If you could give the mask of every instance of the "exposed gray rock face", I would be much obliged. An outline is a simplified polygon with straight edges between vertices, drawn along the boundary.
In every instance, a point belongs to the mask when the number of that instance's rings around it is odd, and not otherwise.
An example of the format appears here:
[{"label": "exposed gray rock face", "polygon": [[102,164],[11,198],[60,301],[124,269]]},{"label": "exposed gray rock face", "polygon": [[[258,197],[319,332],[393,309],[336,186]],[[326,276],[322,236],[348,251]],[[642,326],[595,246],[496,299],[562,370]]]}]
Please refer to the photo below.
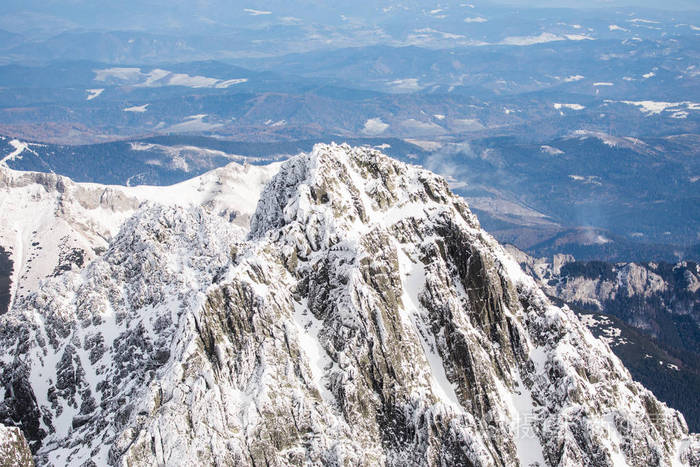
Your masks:
[{"label": "exposed gray rock face", "polygon": [[601,312],[614,315],[628,324],[641,329],[667,345],[700,354],[700,344],[698,340],[700,325],[700,265],[689,261],[679,262],[675,264],[650,262],[644,263],[609,263],[596,261],[580,262],[569,256],[557,255],[553,258],[533,258],[509,245],[508,250],[528,273],[534,277],[542,289],[549,295],[591,311]]},{"label": "exposed gray rock face", "polygon": [[10,427],[0,424],[0,466],[5,467],[34,467],[34,462],[28,444],[20,429],[15,427]]},{"label": "exposed gray rock face", "polygon": [[0,321],[3,384],[23,391],[5,392],[0,415],[21,425],[32,441],[39,464],[215,465],[695,465],[700,440],[689,432],[681,415],[660,403],[636,382],[604,343],[595,339],[568,308],[556,308],[494,239],[482,230],[464,202],[449,191],[444,180],[428,172],[393,160],[369,149],[321,145],[286,162],[262,193],[248,232],[209,209],[143,205],[110,243],[108,251],[78,271],[66,271],[42,283],[39,291],[21,300]]}]

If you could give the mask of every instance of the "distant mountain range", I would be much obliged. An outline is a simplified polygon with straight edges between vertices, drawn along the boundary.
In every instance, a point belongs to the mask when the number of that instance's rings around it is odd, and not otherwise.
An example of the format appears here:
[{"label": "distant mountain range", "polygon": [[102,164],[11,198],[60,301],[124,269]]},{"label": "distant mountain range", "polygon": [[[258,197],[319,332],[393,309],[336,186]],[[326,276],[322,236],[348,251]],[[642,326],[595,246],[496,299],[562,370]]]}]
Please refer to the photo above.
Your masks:
[{"label": "distant mountain range", "polygon": [[[672,15],[634,15],[628,12],[593,39],[563,40],[539,33],[530,45],[504,44],[433,49],[423,46],[374,45],[236,60],[236,64],[211,61],[147,64],[62,61],[30,64],[13,62],[0,68],[0,126],[2,158],[15,152],[12,140],[44,144],[7,163],[16,168],[57,171],[79,179],[113,183],[173,183],[242,155],[250,158],[280,156],[308,148],[313,140],[391,146],[390,154],[443,174],[481,216],[485,226],[500,238],[534,254],[573,253],[581,259],[646,260],[697,258],[700,181],[698,158],[700,110],[695,30]],[[563,26],[587,35],[585,21],[603,21],[603,15],[593,12]],[[119,41],[129,41],[129,34],[115,33]],[[526,37],[524,32],[508,31],[516,37]]]},{"label": "distant mountain range", "polygon": [[[131,0],[115,6],[102,2],[19,2],[12,0],[3,3],[0,28],[23,35],[25,44],[8,43],[6,56],[28,60],[48,60],[76,58],[125,63],[157,63],[206,59],[261,57],[301,52],[379,45],[449,48],[489,44],[526,45],[545,42],[634,37],[638,34],[655,38],[686,31],[692,33],[690,26],[698,25],[698,7],[689,1],[687,11],[670,11],[667,5],[654,4],[656,9],[645,8],[637,2],[629,7],[589,8],[597,4],[589,1],[584,11],[580,2],[567,9],[565,4],[548,5],[556,8],[537,8],[531,2],[517,7],[486,2],[470,3],[452,0],[437,3],[384,1],[378,2],[302,1],[293,3],[269,0],[255,6],[218,0],[201,3],[152,1],[145,3]],[[682,0],[676,0],[671,3],[681,7]]]},{"label": "distant mountain range", "polygon": [[269,142],[245,142],[190,135],[157,136],[134,140],[78,146],[25,142],[0,136],[0,151],[6,165],[15,169],[59,173],[79,181],[121,185],[166,185],[180,182],[233,161],[257,164],[286,159],[290,154],[310,150],[315,141],[344,142],[380,148],[398,159],[423,165],[447,176],[455,191],[466,197],[486,228],[503,241],[510,242],[536,256],[569,253],[583,260],[634,261],[700,259],[698,243],[700,186],[691,174],[700,173],[699,158],[687,156],[697,151],[696,138],[691,136],[630,140],[597,133],[584,132],[538,143],[515,138],[479,138],[467,143],[438,143],[430,146],[426,141],[385,137],[357,138],[328,135],[316,139]]}]

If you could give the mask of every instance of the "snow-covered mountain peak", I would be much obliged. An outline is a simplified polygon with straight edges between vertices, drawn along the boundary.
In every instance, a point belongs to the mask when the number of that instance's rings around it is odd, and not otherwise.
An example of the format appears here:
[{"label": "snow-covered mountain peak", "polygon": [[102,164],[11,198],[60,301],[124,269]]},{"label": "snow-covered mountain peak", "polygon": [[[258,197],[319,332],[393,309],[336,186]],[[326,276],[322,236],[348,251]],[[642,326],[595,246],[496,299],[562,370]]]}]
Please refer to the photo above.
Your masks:
[{"label": "snow-covered mountain peak", "polygon": [[259,238],[268,231],[295,223],[304,225],[308,236],[317,237],[313,249],[328,247],[339,240],[354,237],[376,227],[388,227],[405,217],[426,219],[447,210],[456,210],[465,227],[479,228],[478,222],[462,199],[451,194],[445,180],[421,168],[401,163],[374,149],[366,148],[354,148],[347,145],[317,144],[311,153],[298,155],[284,164],[262,193],[255,215],[252,220],[250,238]]},{"label": "snow-covered mountain peak", "polygon": [[[603,341],[596,340],[569,309],[555,307],[492,237],[482,230],[464,202],[450,192],[444,180],[424,170],[397,162],[371,149],[319,144],[311,153],[298,155],[280,166],[209,174],[172,189],[172,200],[194,195],[192,203],[171,202],[162,189],[134,188],[124,192],[144,200],[92,260],[40,282],[0,317],[1,383],[9,389],[0,403],[0,421],[23,428],[40,464],[185,465],[519,465],[691,465],[697,463],[699,440],[689,433],[681,415],[663,405],[635,381]],[[234,223],[246,212],[253,213],[249,228]],[[258,197],[254,187],[277,171]]]}]

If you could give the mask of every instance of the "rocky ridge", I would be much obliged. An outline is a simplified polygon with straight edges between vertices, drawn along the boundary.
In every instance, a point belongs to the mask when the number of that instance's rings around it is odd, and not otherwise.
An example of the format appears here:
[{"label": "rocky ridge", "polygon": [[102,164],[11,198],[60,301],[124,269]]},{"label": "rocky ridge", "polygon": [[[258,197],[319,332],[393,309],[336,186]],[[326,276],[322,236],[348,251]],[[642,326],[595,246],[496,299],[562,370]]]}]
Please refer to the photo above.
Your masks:
[{"label": "rocky ridge", "polygon": [[556,255],[551,258],[534,258],[508,245],[507,250],[514,256],[526,272],[533,277],[547,294],[586,310],[610,314],[643,331],[668,345],[700,355],[700,265],[690,260],[676,263],[652,262],[641,263],[588,261],[577,261],[572,255]]},{"label": "rocky ridge", "polygon": [[491,236],[482,230],[464,202],[450,192],[444,180],[424,170],[400,163],[370,149],[320,144],[283,164],[261,194],[249,228],[231,223],[231,216],[206,206],[140,205],[103,252],[83,267],[66,270],[42,282],[36,292],[20,297],[0,320],[4,393],[0,409],[3,421],[21,426],[31,443],[38,464],[111,465],[194,464],[303,465],[696,465],[700,459],[700,440],[689,432],[681,414],[664,406],[632,378],[606,344],[594,338],[569,309],[553,306],[535,283]]}]

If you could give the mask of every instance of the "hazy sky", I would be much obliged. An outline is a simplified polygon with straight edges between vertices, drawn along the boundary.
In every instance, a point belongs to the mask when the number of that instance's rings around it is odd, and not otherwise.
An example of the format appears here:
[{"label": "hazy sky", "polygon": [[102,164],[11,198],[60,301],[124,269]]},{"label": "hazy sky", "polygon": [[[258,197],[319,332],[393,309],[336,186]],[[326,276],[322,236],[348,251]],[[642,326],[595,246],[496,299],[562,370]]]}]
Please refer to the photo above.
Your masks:
[{"label": "hazy sky", "polygon": [[504,4],[517,5],[523,7],[531,6],[552,7],[585,8],[598,7],[602,8],[619,7],[630,7],[649,8],[663,10],[700,10],[700,1],[696,0],[671,0],[667,1],[655,0],[589,0],[585,1],[579,0],[534,0],[530,1],[518,0],[498,0],[497,3]]},{"label": "hazy sky", "polygon": [[[144,30],[155,32],[172,29],[187,30],[192,32],[193,20],[210,20],[219,24],[225,23],[232,27],[245,26],[252,22],[255,12],[259,12],[258,20],[267,18],[302,17],[307,21],[321,23],[339,18],[342,14],[374,19],[377,12],[393,10],[389,7],[406,6],[417,12],[443,9],[455,12],[467,10],[477,14],[505,7],[515,6],[519,9],[531,7],[563,7],[576,8],[607,7],[654,8],[666,11],[684,9],[700,10],[700,0],[568,0],[497,0],[489,2],[477,0],[446,0],[431,2],[416,0],[393,1],[389,0],[172,0],[0,0],[0,29],[17,32],[30,36],[45,36],[71,29],[97,29]],[[392,8],[396,12],[402,8]]]},{"label": "hazy sky", "polygon": [[[77,14],[81,10],[96,11],[100,9],[120,11],[124,14],[135,13],[141,10],[149,10],[153,8],[171,8],[196,10],[200,9],[213,10],[217,9],[248,8],[263,9],[284,4],[293,8],[315,4],[328,7],[335,4],[351,10],[354,3],[368,3],[380,6],[395,4],[410,4],[426,8],[438,7],[446,3],[457,3],[459,2],[393,1],[381,1],[369,2],[365,1],[313,0],[257,0],[253,1],[229,0],[122,0],[118,1],[96,0],[3,0],[0,5],[0,12],[33,11],[39,13],[58,14],[62,13]],[[516,5],[520,7],[557,7],[580,8],[603,7],[635,7],[665,10],[691,9],[700,10],[700,1],[694,0],[534,0],[493,0],[488,2],[476,0],[469,2],[477,7],[497,4]]]}]

